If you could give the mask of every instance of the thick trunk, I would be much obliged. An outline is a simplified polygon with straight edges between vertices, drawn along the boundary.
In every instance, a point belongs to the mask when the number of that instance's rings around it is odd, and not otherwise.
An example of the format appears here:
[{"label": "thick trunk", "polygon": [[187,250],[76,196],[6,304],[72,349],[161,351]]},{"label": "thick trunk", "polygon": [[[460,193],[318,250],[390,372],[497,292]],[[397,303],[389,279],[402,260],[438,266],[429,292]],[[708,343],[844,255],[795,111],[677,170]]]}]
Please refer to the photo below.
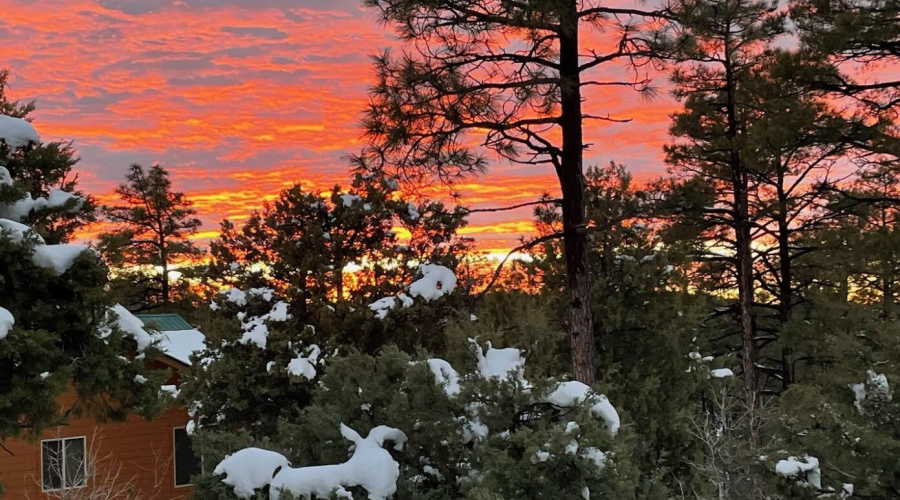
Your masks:
[{"label": "thick trunk", "polygon": [[726,82],[726,107],[730,155],[729,162],[731,167],[734,208],[734,222],[737,266],[741,335],[741,360],[744,382],[744,392],[749,420],[751,439],[754,445],[761,445],[761,423],[759,419],[759,398],[753,314],[754,291],[753,280],[753,259],[751,245],[751,229],[749,207],[749,175],[741,158],[738,137],[738,123],[736,97],[736,84],[730,59],[726,54],[725,70]]},{"label": "thick trunk", "polygon": [[584,194],[582,118],[578,53],[578,19],[577,2],[569,0],[561,12],[560,51],[561,103],[562,154],[557,172],[563,197],[562,208],[567,281],[570,302],[567,328],[570,339],[573,376],[579,381],[588,384],[595,382],[595,349],[591,308],[591,286],[588,262]]},{"label": "thick trunk", "polygon": [[[779,319],[782,348],[782,388],[786,390],[793,380],[792,362],[792,351],[785,337],[785,327],[788,323],[793,305],[792,270],[792,260],[790,252],[790,229],[788,221],[787,195],[779,188],[778,237],[780,272],[779,297]],[[784,180],[779,181],[779,187]]]},{"label": "thick trunk", "polygon": [[169,280],[168,257],[167,252],[165,249],[164,242],[162,242],[160,256],[162,272],[161,280],[162,302],[165,304],[169,303],[170,293]]}]

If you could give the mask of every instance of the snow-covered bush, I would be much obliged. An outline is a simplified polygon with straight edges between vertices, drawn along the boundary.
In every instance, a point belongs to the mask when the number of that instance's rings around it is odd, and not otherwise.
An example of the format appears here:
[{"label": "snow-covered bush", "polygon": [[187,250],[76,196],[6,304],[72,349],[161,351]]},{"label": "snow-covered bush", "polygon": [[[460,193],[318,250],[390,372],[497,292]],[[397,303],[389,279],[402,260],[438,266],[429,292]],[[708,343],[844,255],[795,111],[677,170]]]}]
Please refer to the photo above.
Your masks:
[{"label": "snow-covered bush", "polygon": [[[578,383],[530,377],[525,353],[511,347],[499,348],[474,341],[467,345],[469,355],[466,364],[434,358],[412,357],[390,347],[377,356],[349,354],[330,358],[318,383],[313,390],[310,403],[297,418],[280,421],[278,429],[251,445],[279,452],[293,465],[278,471],[268,491],[272,498],[287,498],[276,492],[276,485],[294,493],[294,498],[332,493],[341,498],[439,499],[506,497],[535,498],[582,498],[589,493],[597,498],[611,497],[632,487],[630,455],[617,412],[605,397]],[[199,482],[198,499],[229,498],[235,493],[229,485],[242,480],[229,473],[203,477]],[[197,436],[200,450],[215,449],[210,458],[241,451],[216,444],[225,430],[206,427]],[[388,436],[395,446],[389,451],[381,446]],[[345,438],[357,444],[348,452]],[[265,487],[259,489],[260,498],[266,495]]]}]

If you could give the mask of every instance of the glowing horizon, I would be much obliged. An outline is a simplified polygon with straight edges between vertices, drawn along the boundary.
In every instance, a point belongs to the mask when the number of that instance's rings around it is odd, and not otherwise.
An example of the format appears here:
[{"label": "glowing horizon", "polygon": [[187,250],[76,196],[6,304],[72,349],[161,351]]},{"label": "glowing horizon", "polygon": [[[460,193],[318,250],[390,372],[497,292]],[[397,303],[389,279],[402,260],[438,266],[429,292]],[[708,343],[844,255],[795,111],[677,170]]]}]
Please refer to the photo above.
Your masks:
[{"label": "glowing horizon", "polygon": [[[107,0],[0,0],[3,65],[11,67],[9,97],[25,101],[36,99],[35,125],[45,141],[72,140],[83,161],[76,166],[81,188],[106,203],[130,164],[160,164],[170,172],[175,189],[187,193],[203,221],[204,238],[215,234],[222,219],[239,221],[297,181],[309,190],[330,190],[335,184],[350,185],[347,157],[361,147],[359,119],[366,102],[366,88],[373,74],[369,57],[396,43],[359,0]],[[604,88],[587,92],[586,112],[632,118],[632,123],[586,123],[585,142],[593,144],[584,157],[586,166],[616,161],[625,164],[639,180],[663,173],[662,148],[674,102],[666,96],[647,102],[630,89]],[[558,193],[557,181],[551,169],[495,162],[486,175],[455,187],[461,203],[474,208],[509,205],[535,200],[544,193]],[[475,237],[479,248],[496,252],[514,247],[519,237],[533,231],[530,208],[510,212],[473,214],[464,234]],[[433,196],[447,200],[446,193],[432,192]],[[665,86],[665,76],[658,76],[657,85]]]}]

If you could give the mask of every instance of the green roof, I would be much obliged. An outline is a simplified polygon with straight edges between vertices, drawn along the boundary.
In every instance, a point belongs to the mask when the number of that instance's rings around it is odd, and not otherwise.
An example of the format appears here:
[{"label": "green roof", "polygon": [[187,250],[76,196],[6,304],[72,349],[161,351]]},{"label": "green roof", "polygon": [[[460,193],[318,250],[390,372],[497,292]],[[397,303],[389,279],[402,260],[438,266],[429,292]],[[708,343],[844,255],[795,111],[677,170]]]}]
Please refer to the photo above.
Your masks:
[{"label": "green roof", "polygon": [[191,330],[194,328],[177,314],[171,313],[165,314],[137,314],[136,317],[143,321],[144,325],[148,328],[160,331],[178,331]]}]

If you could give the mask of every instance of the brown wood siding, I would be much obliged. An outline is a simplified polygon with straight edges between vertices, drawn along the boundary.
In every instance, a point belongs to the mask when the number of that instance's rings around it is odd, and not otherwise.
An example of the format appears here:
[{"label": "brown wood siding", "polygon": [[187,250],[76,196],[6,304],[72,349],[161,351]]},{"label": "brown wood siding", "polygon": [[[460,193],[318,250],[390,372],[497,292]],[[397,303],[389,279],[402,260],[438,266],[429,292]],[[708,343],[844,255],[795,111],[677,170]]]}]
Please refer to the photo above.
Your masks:
[{"label": "brown wood siding", "polygon": [[[85,436],[86,449],[92,449],[101,462],[97,468],[101,478],[104,471],[119,468],[119,482],[132,481],[142,500],[173,500],[191,498],[192,487],[175,487],[173,455],[174,449],[173,430],[178,427],[184,427],[189,418],[185,410],[174,406],[151,421],[130,414],[125,422],[110,422],[102,423],[90,418],[72,419],[68,425],[46,430],[40,439],[52,439]],[[41,441],[6,440],[3,444],[13,455],[0,449],[0,479],[6,490],[4,499],[42,499],[51,498],[41,489]],[[63,395],[61,402],[71,399],[71,395]],[[88,488],[92,485],[89,471]]]}]

